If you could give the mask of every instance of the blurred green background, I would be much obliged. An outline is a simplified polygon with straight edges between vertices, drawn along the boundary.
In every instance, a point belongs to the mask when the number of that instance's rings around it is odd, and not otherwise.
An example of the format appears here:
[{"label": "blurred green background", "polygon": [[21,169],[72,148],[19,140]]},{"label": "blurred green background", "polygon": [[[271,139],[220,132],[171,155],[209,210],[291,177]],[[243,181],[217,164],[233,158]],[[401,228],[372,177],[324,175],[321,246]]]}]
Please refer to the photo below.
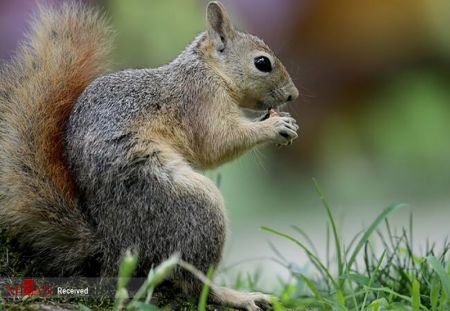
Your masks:
[{"label": "blurred green background", "polygon": [[[415,235],[418,243],[425,243],[426,238],[441,242],[450,232],[450,2],[446,0],[339,0],[223,0],[238,27],[262,37],[286,65],[302,94],[300,99],[286,108],[301,124],[300,138],[290,147],[279,148],[268,146],[251,153],[236,161],[206,174],[215,180],[221,174],[221,187],[229,212],[231,230],[223,267],[248,257],[256,260],[231,269],[224,275],[231,279],[238,270],[252,270],[258,265],[262,266],[268,278],[283,271],[273,261],[261,258],[274,255],[265,242],[270,237],[258,229],[262,224],[287,231],[292,224],[299,225],[311,234],[321,254],[325,252],[325,216],[311,179],[316,177],[335,210],[344,237],[349,237],[363,227],[386,206],[394,202],[407,202],[411,207],[393,216],[392,220],[398,228],[408,223],[409,212],[414,214]],[[117,33],[114,54],[114,69],[154,66],[169,62],[203,29],[206,1],[192,0],[106,0],[87,2],[105,9]],[[21,37],[28,17],[35,8],[35,0],[6,1],[0,2],[0,51],[2,58],[8,59]],[[304,259],[303,255],[288,244],[272,238],[290,260]]]}]

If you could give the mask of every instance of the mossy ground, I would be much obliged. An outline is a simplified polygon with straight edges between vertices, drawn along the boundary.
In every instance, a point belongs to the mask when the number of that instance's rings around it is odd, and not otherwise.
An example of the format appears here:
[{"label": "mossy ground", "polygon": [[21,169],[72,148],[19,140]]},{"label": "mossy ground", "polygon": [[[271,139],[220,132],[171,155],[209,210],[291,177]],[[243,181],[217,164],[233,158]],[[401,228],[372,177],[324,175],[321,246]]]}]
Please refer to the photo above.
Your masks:
[{"label": "mossy ground", "polygon": [[[46,310],[51,311],[76,310],[80,310],[80,305],[86,306],[93,310],[112,310],[114,303],[114,298],[108,297],[93,299],[84,299],[80,298],[74,299],[26,299],[18,301],[10,301],[3,299],[3,302],[0,296],[0,311],[2,306],[7,310]],[[3,230],[0,230],[0,277],[4,278],[21,277],[39,275],[39,273],[34,267],[33,260],[30,260],[26,254],[18,251],[18,244],[14,240],[9,238]],[[197,310],[197,301],[185,296],[184,294],[169,283],[164,283],[156,289],[152,301],[156,306],[169,310]],[[226,310],[215,304],[210,304],[206,307],[208,311],[217,310]]]}]

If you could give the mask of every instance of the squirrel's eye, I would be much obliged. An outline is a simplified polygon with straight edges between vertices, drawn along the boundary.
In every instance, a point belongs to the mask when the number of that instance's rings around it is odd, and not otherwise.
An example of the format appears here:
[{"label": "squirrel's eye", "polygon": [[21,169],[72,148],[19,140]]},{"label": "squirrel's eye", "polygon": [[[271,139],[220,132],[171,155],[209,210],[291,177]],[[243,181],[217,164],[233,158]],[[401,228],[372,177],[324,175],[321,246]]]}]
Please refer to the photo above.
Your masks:
[{"label": "squirrel's eye", "polygon": [[270,61],[267,57],[263,56],[259,56],[258,58],[257,56],[254,60],[255,67],[259,70],[263,72],[269,72],[272,70],[272,66]]}]

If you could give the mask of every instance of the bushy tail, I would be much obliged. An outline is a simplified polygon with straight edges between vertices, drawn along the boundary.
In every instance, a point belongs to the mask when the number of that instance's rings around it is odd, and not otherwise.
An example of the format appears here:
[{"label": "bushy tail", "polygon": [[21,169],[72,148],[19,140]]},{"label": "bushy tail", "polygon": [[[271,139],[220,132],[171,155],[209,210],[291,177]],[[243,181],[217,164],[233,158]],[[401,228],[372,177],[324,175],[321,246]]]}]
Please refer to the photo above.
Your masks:
[{"label": "bushy tail", "polygon": [[74,103],[83,90],[90,82],[104,71],[105,60],[110,48],[111,32],[103,16],[92,10],[74,2],[55,7],[41,7],[31,26],[31,30],[13,60],[1,69],[0,75],[0,228],[4,228],[21,243],[32,250],[42,261],[45,270],[58,274],[75,272],[86,258],[95,252],[94,234],[78,206],[73,183],[63,157],[62,143],[64,126]]}]

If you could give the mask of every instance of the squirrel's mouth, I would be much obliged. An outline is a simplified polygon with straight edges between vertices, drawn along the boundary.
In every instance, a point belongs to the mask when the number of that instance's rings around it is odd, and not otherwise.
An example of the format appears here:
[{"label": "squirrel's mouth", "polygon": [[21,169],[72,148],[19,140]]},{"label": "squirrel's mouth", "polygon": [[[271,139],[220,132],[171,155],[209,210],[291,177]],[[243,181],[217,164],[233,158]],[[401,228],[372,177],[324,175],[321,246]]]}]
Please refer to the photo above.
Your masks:
[{"label": "squirrel's mouth", "polygon": [[271,107],[267,108],[267,110],[269,114],[269,115],[274,112],[277,113],[279,112],[278,106],[269,106]]},{"label": "squirrel's mouth", "polygon": [[278,106],[269,106],[268,110],[271,111],[272,110],[276,112],[279,112],[279,107],[284,104],[284,103]]},{"label": "squirrel's mouth", "polygon": [[260,101],[257,102],[257,110],[263,111],[268,110],[278,110],[279,106],[283,105],[284,103],[277,104],[272,101],[268,102],[260,100]]},{"label": "squirrel's mouth", "polygon": [[284,97],[271,95],[264,98],[262,98],[257,101],[257,105],[258,109],[263,110],[271,109],[276,110],[277,110],[282,106],[286,104],[287,104],[287,100]]},{"label": "squirrel's mouth", "polygon": [[275,111],[273,112],[280,113],[278,112],[283,111],[288,103],[287,102],[283,102],[277,105],[271,105],[267,108],[269,112],[270,111]]}]

